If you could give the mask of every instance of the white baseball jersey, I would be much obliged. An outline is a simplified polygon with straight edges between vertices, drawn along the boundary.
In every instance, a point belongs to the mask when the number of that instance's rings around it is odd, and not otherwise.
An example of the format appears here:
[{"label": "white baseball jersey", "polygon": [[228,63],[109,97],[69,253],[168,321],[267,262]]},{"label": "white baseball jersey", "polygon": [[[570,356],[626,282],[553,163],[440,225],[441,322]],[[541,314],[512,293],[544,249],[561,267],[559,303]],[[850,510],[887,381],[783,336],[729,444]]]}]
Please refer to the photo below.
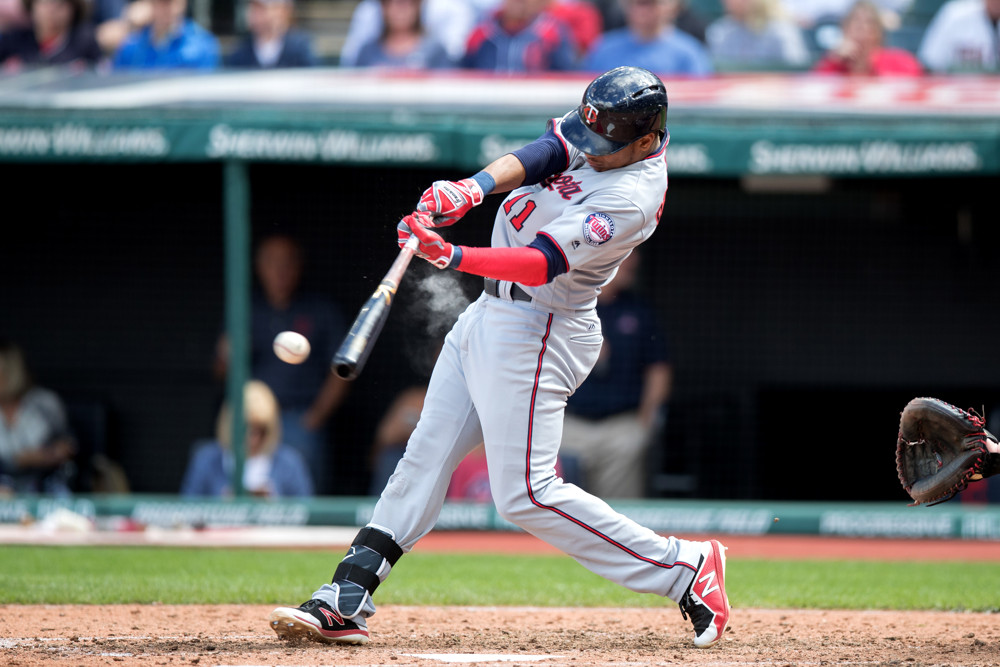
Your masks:
[{"label": "white baseball jersey", "polygon": [[585,312],[595,307],[599,289],[613,278],[619,265],[635,247],[650,237],[659,222],[667,188],[667,173],[665,155],[669,137],[665,139],[657,151],[643,160],[621,168],[600,172],[591,168],[580,151],[569,144],[560,134],[558,121],[554,121],[555,132],[567,149],[568,161],[566,170],[536,185],[520,187],[510,193],[497,211],[492,238],[492,247],[522,247],[531,243],[538,234],[546,236],[558,246],[565,258],[568,271],[541,287],[522,287],[539,307],[548,307],[560,312]]},{"label": "white baseball jersey", "polygon": [[[662,536],[613,510],[608,504],[558,477],[555,471],[566,401],[596,364],[603,340],[595,307],[597,291],[613,277],[621,261],[656,229],[667,185],[665,141],[656,153],[632,165],[603,172],[592,170],[578,150],[568,147],[567,169],[537,185],[519,188],[506,197],[495,220],[493,246],[512,247],[528,246],[538,233],[552,239],[564,255],[568,270],[546,285],[521,288],[533,297],[531,302],[511,298],[509,282],[504,283],[497,297],[484,294],[464,311],[446,338],[430,380],[421,416],[402,458],[377,503],[370,525],[390,534],[405,552],[435,526],[454,468],[481,442],[485,443],[491,493],[499,515],[558,548],[595,573],[638,592],[654,593],[678,601],[689,587],[707,544]],[[325,585],[312,596],[337,607],[339,583]],[[369,596],[360,607],[338,610],[343,614],[369,616],[376,610]],[[386,578],[389,567],[384,561],[378,577]]]}]

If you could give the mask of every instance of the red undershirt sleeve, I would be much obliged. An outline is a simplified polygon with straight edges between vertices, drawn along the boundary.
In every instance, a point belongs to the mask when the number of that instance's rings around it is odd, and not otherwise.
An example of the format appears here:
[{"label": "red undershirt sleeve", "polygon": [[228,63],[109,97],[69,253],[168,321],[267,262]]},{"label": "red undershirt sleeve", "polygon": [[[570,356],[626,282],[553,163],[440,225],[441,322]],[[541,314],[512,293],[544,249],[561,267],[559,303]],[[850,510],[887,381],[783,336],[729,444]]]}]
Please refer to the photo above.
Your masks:
[{"label": "red undershirt sleeve", "polygon": [[529,286],[544,285],[548,280],[548,259],[542,251],[532,247],[508,248],[478,247],[461,246],[462,256],[456,269],[463,272],[496,279],[515,282]]}]

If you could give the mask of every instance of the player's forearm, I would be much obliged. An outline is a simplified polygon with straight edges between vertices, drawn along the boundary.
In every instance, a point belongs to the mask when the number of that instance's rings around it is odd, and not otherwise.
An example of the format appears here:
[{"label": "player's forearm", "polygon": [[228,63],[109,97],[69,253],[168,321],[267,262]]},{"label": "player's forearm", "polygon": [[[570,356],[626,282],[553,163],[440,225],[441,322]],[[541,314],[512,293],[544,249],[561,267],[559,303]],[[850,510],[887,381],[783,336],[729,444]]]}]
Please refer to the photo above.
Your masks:
[{"label": "player's forearm", "polygon": [[506,154],[493,162],[482,170],[492,177],[495,184],[490,192],[497,193],[508,192],[520,186],[524,181],[526,174],[525,168],[519,159],[512,154]]}]

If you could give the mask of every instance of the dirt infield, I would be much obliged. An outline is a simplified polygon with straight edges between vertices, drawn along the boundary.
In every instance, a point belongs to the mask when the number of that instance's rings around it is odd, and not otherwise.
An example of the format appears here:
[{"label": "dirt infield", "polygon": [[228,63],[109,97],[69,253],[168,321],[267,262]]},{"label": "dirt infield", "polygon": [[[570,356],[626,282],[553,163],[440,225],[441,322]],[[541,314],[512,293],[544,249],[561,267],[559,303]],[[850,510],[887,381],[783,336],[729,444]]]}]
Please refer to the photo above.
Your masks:
[{"label": "dirt infield", "polygon": [[[270,606],[196,606],[156,605],[74,606],[0,606],[0,665],[142,665],[360,665],[432,667],[437,664],[534,665],[567,667],[596,666],[617,667],[628,664],[730,666],[881,665],[979,667],[1000,667],[1000,615],[975,613],[734,609],[729,632],[716,648],[704,651],[693,648],[691,627],[675,606],[666,601],[662,609],[475,608],[382,606],[370,622],[373,641],[363,648],[281,643],[266,624]],[[786,537],[748,538],[726,537],[731,557],[866,558],[1000,560],[1000,543],[897,540],[848,540]],[[526,535],[432,533],[419,544],[418,550],[544,552],[552,548]]]},{"label": "dirt infield", "polygon": [[373,641],[363,648],[281,643],[267,626],[268,606],[141,606],[123,605],[106,607],[54,606],[0,606],[0,663],[10,665],[378,665],[430,667],[447,662],[557,666],[618,666],[626,664],[732,666],[751,665],[883,665],[980,667],[1000,665],[1000,629],[996,614],[857,612],[734,609],[732,625],[724,641],[710,650],[693,649],[688,625],[674,606],[657,609],[457,608],[383,606],[371,621]]}]

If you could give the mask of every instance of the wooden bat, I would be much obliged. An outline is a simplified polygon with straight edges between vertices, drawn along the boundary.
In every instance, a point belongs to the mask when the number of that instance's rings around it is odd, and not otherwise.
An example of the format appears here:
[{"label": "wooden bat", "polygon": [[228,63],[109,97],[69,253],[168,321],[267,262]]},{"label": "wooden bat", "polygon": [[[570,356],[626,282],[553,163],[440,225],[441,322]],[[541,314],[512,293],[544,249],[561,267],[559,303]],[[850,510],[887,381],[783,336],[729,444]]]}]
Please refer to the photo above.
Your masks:
[{"label": "wooden bat", "polygon": [[361,309],[352,326],[332,360],[332,369],[340,377],[347,380],[353,380],[359,376],[365,364],[389,314],[396,291],[419,243],[416,235],[411,235],[374,292]]}]

